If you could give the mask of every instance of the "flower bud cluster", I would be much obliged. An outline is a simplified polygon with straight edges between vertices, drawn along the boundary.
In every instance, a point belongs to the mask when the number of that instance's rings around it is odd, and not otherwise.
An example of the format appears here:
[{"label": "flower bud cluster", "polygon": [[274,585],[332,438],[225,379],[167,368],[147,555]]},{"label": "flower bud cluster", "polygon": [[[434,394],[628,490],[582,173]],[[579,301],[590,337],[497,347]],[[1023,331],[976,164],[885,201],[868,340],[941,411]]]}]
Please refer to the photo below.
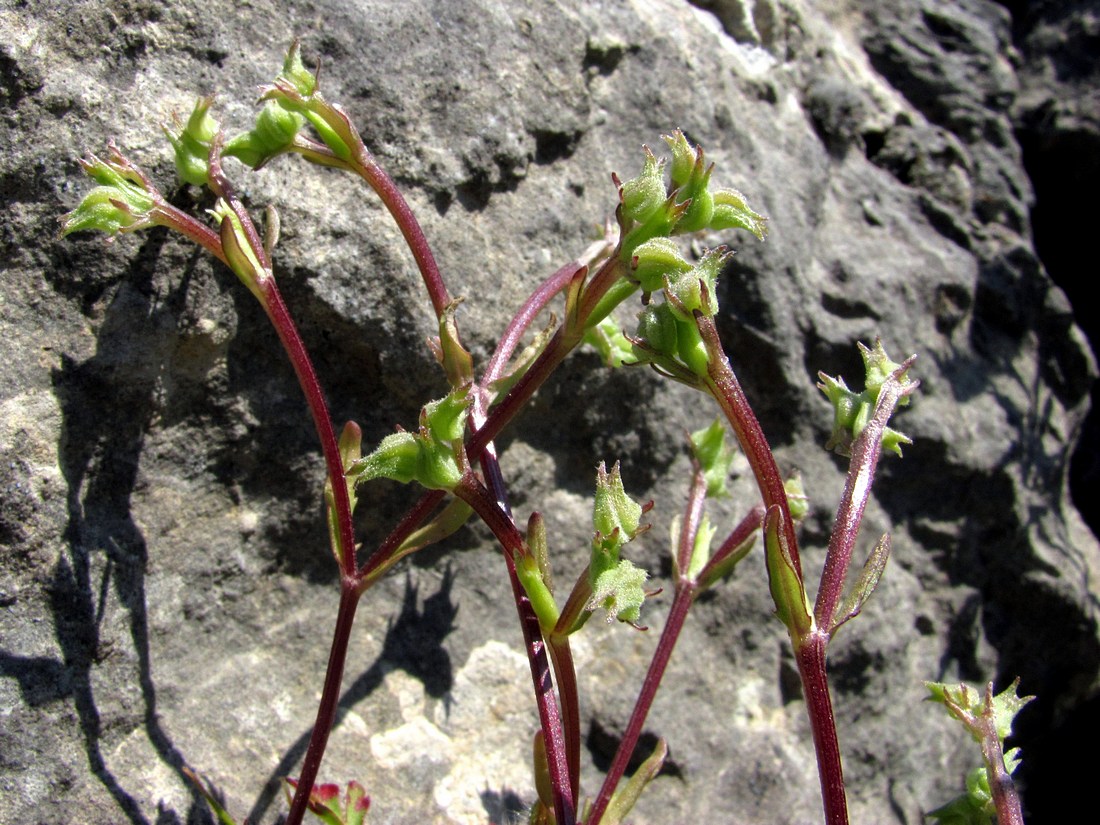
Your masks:
[{"label": "flower bud cluster", "polygon": [[463,438],[466,418],[471,398],[468,385],[453,391],[442,399],[427,404],[421,411],[418,432],[401,431],[386,437],[373,452],[353,463],[348,471],[348,476],[355,478],[357,484],[377,478],[387,478],[404,483],[416,481],[428,489],[453,490],[462,478],[465,461]]},{"label": "flower bud cluster", "polygon": [[647,509],[633,500],[625,492],[617,462],[609,473],[602,462],[597,469],[597,486],[593,516],[595,531],[589,568],[589,576],[592,595],[586,607],[589,611],[600,607],[607,611],[609,622],[615,619],[634,624],[640,616],[640,608],[645,598],[644,584],[648,576],[645,570],[620,557],[622,547],[649,527],[641,523],[641,517]]},{"label": "flower bud cluster", "polygon": [[[738,192],[727,189],[715,190],[710,186],[714,165],[706,163],[702,149],[691,145],[680,130],[665,138],[672,155],[665,182],[666,163],[646,148],[641,175],[620,185],[623,260],[629,263],[629,278],[639,285],[647,304],[640,317],[635,355],[638,361],[651,363],[684,381],[707,373],[708,356],[694,317],[697,312],[712,318],[717,310],[717,279],[731,255],[723,248],[708,251],[695,264],[687,260],[672,237],[707,229],[744,228],[763,239],[767,220],[752,210]],[[666,302],[649,305],[648,295],[662,292]]]},{"label": "flower bud cluster", "polygon": [[87,194],[76,208],[61,218],[62,235],[83,230],[98,230],[114,235],[120,232],[133,231],[153,225],[156,217],[155,210],[162,199],[142,172],[122,156],[112,143],[110,147],[110,159],[105,161],[94,155],[80,162],[85,172],[99,184]]},{"label": "flower bud cluster", "polygon": [[[900,364],[891,361],[885,352],[881,342],[877,340],[873,349],[858,343],[865,368],[865,389],[858,393],[848,389],[842,377],[835,378],[819,372],[820,382],[818,386],[834,407],[834,428],[826,447],[847,456],[853,442],[861,433],[870,419],[885,381],[893,376],[899,383],[906,384],[905,372]],[[910,438],[887,426],[882,439],[882,448],[901,455],[901,445],[911,443]],[[906,406],[909,402],[908,395],[903,395],[898,401],[898,406]]]}]

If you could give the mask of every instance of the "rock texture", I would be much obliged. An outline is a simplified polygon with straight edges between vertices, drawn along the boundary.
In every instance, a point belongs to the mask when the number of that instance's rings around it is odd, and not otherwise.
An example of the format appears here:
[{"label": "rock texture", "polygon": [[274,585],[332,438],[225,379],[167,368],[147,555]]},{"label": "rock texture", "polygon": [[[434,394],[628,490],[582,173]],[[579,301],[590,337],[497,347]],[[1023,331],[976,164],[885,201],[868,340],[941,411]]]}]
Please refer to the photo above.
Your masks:
[{"label": "rock texture", "polygon": [[[1071,293],[1084,262],[1050,234],[1074,187],[1097,176],[1096,3],[997,4],[981,0],[675,2],[532,4],[502,0],[176,2],[25,0],[0,9],[0,189],[3,213],[0,404],[0,822],[210,823],[179,769],[194,765],[224,791],[230,811],[255,823],[276,822],[283,809],[276,777],[297,772],[315,707],[337,594],[319,509],[320,460],[301,397],[261,311],[225,270],[158,230],[105,245],[101,237],[56,238],[56,218],[88,189],[75,159],[114,138],[168,190],[173,173],[158,127],[201,93],[219,92],[218,114],[233,131],[249,124],[255,87],[271,77],[294,35],[321,64],[325,95],[344,104],[419,213],[454,292],[467,296],[459,321],[475,356],[483,360],[522,295],[581,250],[615,203],[609,173],[635,174],[641,143],[681,126],[772,221],[767,243],[718,235],[739,247],[722,293],[722,334],[784,467],[801,467],[815,507],[804,529],[806,567],[819,566],[844,467],[824,451],[829,412],[813,385],[818,370],[858,377],[855,341],[882,337],[890,353],[919,352],[920,395],[897,423],[914,441],[903,460],[885,460],[865,531],[893,534],[894,555],[878,595],[835,643],[830,661],[854,822],[914,823],[956,792],[977,751],[922,700],[921,679],[1011,680],[1039,697],[1020,718],[1029,822],[1053,821],[1049,795],[1098,732],[1097,544],[1068,499],[1067,474],[1096,369],[1050,261]],[[362,780],[375,799],[372,822],[506,822],[534,798],[527,757],[536,719],[503,567],[485,529],[473,525],[378,586],[361,609],[340,714],[323,777]],[[695,609],[646,732],[670,740],[670,763],[637,808],[636,823],[820,821],[816,771],[796,677],[755,556]],[[356,418],[375,442],[444,388],[425,345],[431,319],[410,259],[375,201],[348,179],[285,161],[255,175],[235,170],[250,204],[276,203],[284,217],[277,276],[314,354],[337,419]],[[630,492],[656,499],[655,528],[633,552],[660,577],[668,524],[681,506],[686,468],[681,433],[714,415],[694,397],[642,371],[609,374],[592,353],[572,359],[500,444],[518,515],[543,511],[562,579],[582,568],[595,463],[620,458]],[[589,794],[613,751],[655,638],[593,621],[578,644]],[[413,493],[380,483],[360,517],[363,541],[376,542]],[[726,518],[752,506],[752,485],[742,468]],[[1073,150],[1092,164],[1067,170],[1058,157]],[[645,619],[659,629],[665,608],[659,598]]]}]

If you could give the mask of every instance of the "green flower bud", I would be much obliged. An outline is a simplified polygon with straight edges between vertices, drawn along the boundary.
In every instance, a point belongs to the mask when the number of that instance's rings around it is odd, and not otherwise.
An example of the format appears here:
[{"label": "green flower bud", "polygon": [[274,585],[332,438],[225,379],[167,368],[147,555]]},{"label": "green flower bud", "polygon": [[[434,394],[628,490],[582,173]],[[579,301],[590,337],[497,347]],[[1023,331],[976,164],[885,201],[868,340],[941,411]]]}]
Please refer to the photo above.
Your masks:
[{"label": "green flower bud", "polygon": [[406,484],[417,478],[421,445],[414,433],[402,431],[385,437],[376,449],[353,464],[348,475],[355,474],[358,483],[379,478],[387,478]]},{"label": "green flower bud", "polygon": [[[852,443],[861,433],[872,415],[883,384],[901,365],[891,361],[883,349],[881,341],[877,341],[874,348],[870,349],[861,343],[858,344],[865,366],[865,390],[858,394],[848,388],[842,378],[834,378],[819,372],[820,382],[818,386],[834,407],[834,429],[825,447],[845,455],[849,453]],[[881,443],[882,449],[901,455],[901,445],[913,443],[907,436],[886,426]],[[897,406],[908,404],[908,395],[902,395]],[[904,385],[907,380],[903,372],[898,381]]]},{"label": "green flower bud", "polygon": [[669,236],[689,205],[682,203],[677,203],[674,195],[670,195],[663,201],[661,206],[651,214],[646,221],[633,227],[626,235],[621,245],[622,260],[628,263],[632,262],[637,249],[648,240]]},{"label": "green flower bud", "polygon": [[166,131],[167,136],[175,151],[175,165],[180,179],[186,183],[197,186],[206,186],[208,177],[208,161],[211,144],[219,128],[218,124],[208,112],[214,100],[212,95],[198,99],[186,123],[182,124],[177,120],[176,124],[181,129],[177,136]]},{"label": "green flower bud", "polygon": [[456,389],[443,398],[429,403],[424,406],[421,413],[421,427],[427,429],[435,440],[441,442],[452,442],[463,438],[468,410],[472,399],[467,385]]},{"label": "green flower bud", "polygon": [[622,185],[620,192],[624,217],[639,222],[645,222],[660,208],[668,196],[666,190],[663,174],[664,160],[658,161],[648,147],[643,147],[645,158],[641,174],[636,178],[630,180]]},{"label": "green flower bud", "polygon": [[[675,229],[676,233],[689,233],[698,231],[708,227],[712,219],[714,210],[714,199],[709,190],[709,185],[713,164],[700,174],[694,174],[688,184],[680,193],[677,200],[690,202],[683,216],[677,223]],[[700,149],[700,163],[702,154]]]},{"label": "green flower bud", "polygon": [[139,170],[123,158],[112,144],[110,161],[104,161],[94,155],[80,162],[85,172],[101,185],[92,189],[75,209],[61,216],[62,236],[82,230],[97,230],[113,235],[125,231],[131,231],[152,225],[157,199],[147,179]]},{"label": "green flower bud", "polygon": [[621,327],[611,316],[607,316],[595,326],[588,329],[585,333],[583,341],[598,351],[606,365],[612,368],[634,363],[636,360],[633,354],[633,345],[622,331]]},{"label": "green flower bud", "polygon": [[664,287],[665,279],[691,270],[692,266],[682,255],[676,243],[667,237],[654,237],[636,247],[633,254],[633,276],[640,284],[643,291],[649,293],[657,292]]},{"label": "green flower bud", "polygon": [[305,116],[290,110],[279,100],[269,100],[261,110],[251,131],[237,136],[226,144],[223,154],[237,158],[250,167],[257,168],[276,156],[290,150],[298,133],[305,123]]},{"label": "green flower bud", "polygon": [[698,158],[696,150],[687,140],[682,130],[677,129],[671,134],[663,138],[669,146],[673,157],[670,171],[672,187],[676,189],[681,189],[689,183]]},{"label": "green flower bud", "polygon": [[305,68],[301,58],[300,42],[296,39],[288,50],[279,79],[284,80],[289,84],[303,97],[311,96],[316,89],[317,81],[315,75]]},{"label": "green flower bud", "polygon": [[[865,388],[872,400],[877,401],[880,389],[887,378],[898,369],[901,365],[888,358],[880,339],[875,342],[874,348],[868,348],[860,342],[857,342],[865,368]],[[904,395],[898,402],[899,406],[903,406],[909,403],[909,397]],[[904,382],[904,372],[900,378]]]},{"label": "green flower bud", "polygon": [[[668,303],[663,302],[658,304],[649,304],[640,312],[637,336],[656,352],[673,358],[678,350],[677,319]],[[642,350],[635,346],[634,355],[641,361],[648,361],[650,357]]]},{"label": "green flower bud", "polygon": [[760,240],[765,240],[767,218],[757,213],[750,208],[742,194],[732,189],[721,189],[713,194],[713,213],[707,226],[715,231],[731,228],[738,228],[747,230]]},{"label": "green flower bud", "polygon": [[[673,306],[682,318],[688,319],[691,313],[698,310],[712,318],[717,310],[717,301],[716,288],[717,280],[725,265],[732,256],[722,247],[712,250],[708,250],[700,261],[691,269],[668,278],[667,288],[674,299]],[[707,301],[703,300],[705,286]]]},{"label": "green flower bud", "polygon": [[405,483],[415,480],[428,489],[453,490],[463,476],[464,447],[462,439],[470,398],[468,386],[457,389],[444,398],[425,405],[420,414],[420,427],[417,433],[399,432],[386,437],[375,451],[356,462],[349,468],[348,475],[355,478],[357,483],[383,477]]},{"label": "green flower bud", "polygon": [[597,486],[593,516],[593,521],[599,543],[620,545],[631,540],[639,532],[643,507],[626,495],[617,461],[609,474],[606,470],[605,464],[601,462],[597,469]]}]

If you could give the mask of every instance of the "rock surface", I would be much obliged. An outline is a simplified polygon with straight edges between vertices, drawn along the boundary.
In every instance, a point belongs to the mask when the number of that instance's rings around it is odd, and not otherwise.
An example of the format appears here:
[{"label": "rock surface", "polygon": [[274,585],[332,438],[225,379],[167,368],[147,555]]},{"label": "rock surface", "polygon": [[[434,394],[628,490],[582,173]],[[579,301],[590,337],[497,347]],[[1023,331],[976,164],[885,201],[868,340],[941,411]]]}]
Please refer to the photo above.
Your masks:
[{"label": "rock surface", "polygon": [[[897,423],[915,441],[902,460],[884,460],[863,540],[890,531],[894,555],[878,594],[834,643],[830,664],[854,822],[912,823],[956,793],[978,754],[960,730],[922,703],[922,679],[1022,681],[1022,691],[1040,696],[1020,718],[1028,822],[1052,821],[1051,789],[1075,769],[1070,754],[1095,739],[1100,671],[1096,542],[1067,497],[1068,462],[1082,426],[1096,367],[1064,293],[1047,276],[1030,224],[1071,190],[1053,156],[1097,143],[1096,4],[997,4],[980,0],[674,2],[528,4],[510,1],[27,2],[0,9],[0,186],[3,214],[0,395],[0,822],[210,823],[179,769],[193,765],[224,791],[230,811],[255,823],[276,822],[284,809],[276,777],[297,773],[320,687],[337,592],[319,507],[320,459],[301,397],[262,311],[226,270],[159,230],[106,244],[96,236],[56,237],[56,219],[88,190],[75,159],[113,138],[183,205],[196,193],[175,188],[159,125],[216,90],[219,116],[231,131],[248,126],[255,87],[271,78],[293,36],[322,67],[325,96],[343,104],[418,212],[454,293],[464,295],[462,333],[481,363],[524,294],[583,248],[615,203],[609,173],[635,174],[642,144],[680,126],[718,163],[717,176],[771,217],[767,243],[723,233],[699,241],[739,248],[723,287],[721,332],[783,467],[802,469],[814,506],[803,533],[807,569],[820,565],[844,466],[823,450],[830,413],[814,387],[817,370],[859,378],[855,341],[881,337],[891,354],[919,352],[920,395]],[[528,753],[536,719],[507,580],[487,530],[471,525],[439,549],[426,550],[367,596],[357,622],[340,717],[321,776],[368,786],[374,822],[504,822],[534,799]],[[816,769],[788,642],[771,613],[761,557],[755,554],[690,618],[645,733],[669,739],[671,761],[637,807],[636,823],[821,821]],[[250,205],[277,204],[284,220],[277,276],[312,351],[338,421],[355,418],[373,444],[445,387],[424,342],[432,321],[411,261],[380,207],[351,180],[284,160],[257,174],[233,170]],[[705,425],[715,412],[647,371],[608,372],[591,352],[577,354],[499,443],[518,517],[544,512],[561,580],[583,568],[595,463],[621,459],[629,492],[657,500],[653,529],[632,552],[659,577],[668,574],[663,538],[684,497],[683,429]],[[577,644],[585,729],[585,790],[593,794],[624,726],[656,636],[592,622]],[[371,547],[412,500],[413,491],[379,483],[361,515],[361,537]],[[744,466],[722,515],[734,519],[755,502]],[[1053,248],[1071,295],[1077,260]],[[655,599],[643,621],[660,629],[668,600]]]}]

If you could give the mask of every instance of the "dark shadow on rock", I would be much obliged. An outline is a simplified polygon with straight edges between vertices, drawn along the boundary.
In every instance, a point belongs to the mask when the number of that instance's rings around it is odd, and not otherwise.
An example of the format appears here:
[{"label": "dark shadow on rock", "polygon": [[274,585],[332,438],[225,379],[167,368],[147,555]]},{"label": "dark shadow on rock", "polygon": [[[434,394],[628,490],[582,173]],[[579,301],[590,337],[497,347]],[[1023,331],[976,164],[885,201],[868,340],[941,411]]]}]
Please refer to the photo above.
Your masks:
[{"label": "dark shadow on rock", "polygon": [[[154,408],[155,378],[162,363],[143,363],[135,368],[124,353],[138,351],[147,360],[154,351],[159,319],[174,314],[187,289],[188,275],[163,302],[154,301],[151,279],[167,233],[155,230],[146,240],[105,315],[97,337],[97,354],[81,364],[65,359],[51,379],[63,414],[59,461],[67,488],[68,520],[64,535],[66,550],[57,563],[48,590],[65,674],[83,735],[90,770],[110,793],[129,823],[148,825],[138,800],[119,782],[100,747],[103,731],[93,683],[93,668],[110,652],[99,631],[111,590],[127,613],[144,708],[140,724],[158,756],[188,785],[181,771],[184,759],[159,721],[151,664],[145,580],[147,544],[130,511],[141,449]],[[194,798],[189,822],[212,822],[208,813],[198,811]],[[179,822],[176,814],[162,810],[156,822]],[[104,555],[100,573],[94,572],[96,554]]]},{"label": "dark shadow on rock", "polygon": [[[620,733],[608,729],[597,719],[592,719],[585,741],[597,769],[605,773],[609,770],[622,740]],[[625,776],[631,777],[653,753],[657,747],[660,737],[651,731],[643,731],[640,735],[627,765]],[[683,768],[672,758],[671,749],[657,776],[684,777]]]},{"label": "dark shadow on rock", "polygon": [[489,822],[493,825],[519,825],[526,820],[526,814],[529,808],[518,794],[508,789],[498,791],[488,790],[480,792],[480,798]]},{"label": "dark shadow on rock", "polygon": [[[418,608],[419,587],[407,576],[403,602],[397,617],[390,623],[380,652],[374,663],[348,686],[339,700],[333,730],[339,726],[349,710],[376,690],[382,683],[386,673],[398,668],[422,682],[428,695],[437,699],[446,699],[453,685],[453,670],[449,654],[441,644],[453,629],[458,607],[451,599],[455,576],[449,565],[445,570],[439,590],[422,601],[422,607]],[[260,822],[281,790],[281,780],[295,767],[306,752],[312,732],[311,728],[305,730],[287,750],[269,777],[247,817],[248,821]]]}]

